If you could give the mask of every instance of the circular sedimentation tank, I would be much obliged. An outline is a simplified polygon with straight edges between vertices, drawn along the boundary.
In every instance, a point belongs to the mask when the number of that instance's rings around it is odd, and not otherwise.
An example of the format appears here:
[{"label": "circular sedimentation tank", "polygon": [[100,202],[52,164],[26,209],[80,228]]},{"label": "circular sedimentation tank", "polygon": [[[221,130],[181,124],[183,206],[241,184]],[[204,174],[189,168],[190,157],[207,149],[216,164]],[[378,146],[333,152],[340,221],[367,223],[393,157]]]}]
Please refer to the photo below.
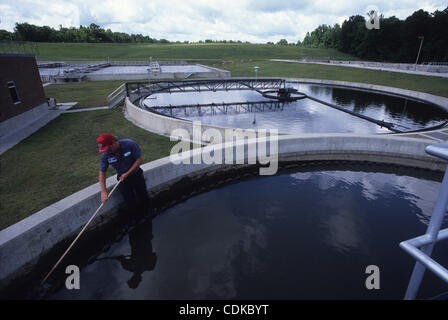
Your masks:
[{"label": "circular sedimentation tank", "polygon": [[287,101],[280,99],[275,99],[277,89],[271,90],[263,90],[244,88],[232,91],[213,91],[204,86],[196,91],[175,91],[154,93],[146,97],[142,104],[147,110],[175,118],[196,121],[212,126],[251,129],[277,129],[282,134],[337,133],[375,134],[380,133],[400,133],[439,128],[446,124],[448,115],[446,111],[434,104],[406,97],[352,88],[346,88],[327,85],[286,83],[291,89],[299,91],[291,96],[293,101]]},{"label": "circular sedimentation tank", "polygon": [[[65,264],[76,264],[81,268],[81,290],[67,290],[65,284],[66,274],[61,270],[54,275],[45,290],[38,285],[38,274],[16,293],[22,297],[46,299],[402,299],[415,261],[397,246],[402,241],[424,233],[427,227],[442,177],[440,172],[365,162],[312,161],[284,163],[276,176],[259,177],[257,167],[248,167],[194,182],[185,180],[173,185],[172,189],[152,198],[159,213],[153,220],[147,217],[136,223],[121,222],[94,236],[101,241],[87,240],[72,253]],[[422,297],[434,297],[447,288],[436,278],[428,273],[421,289]],[[377,265],[381,273],[381,290],[368,290],[365,285],[368,265]],[[448,245],[439,243],[433,255],[442,265],[448,263],[445,253]],[[448,227],[447,218],[442,227]]]}]

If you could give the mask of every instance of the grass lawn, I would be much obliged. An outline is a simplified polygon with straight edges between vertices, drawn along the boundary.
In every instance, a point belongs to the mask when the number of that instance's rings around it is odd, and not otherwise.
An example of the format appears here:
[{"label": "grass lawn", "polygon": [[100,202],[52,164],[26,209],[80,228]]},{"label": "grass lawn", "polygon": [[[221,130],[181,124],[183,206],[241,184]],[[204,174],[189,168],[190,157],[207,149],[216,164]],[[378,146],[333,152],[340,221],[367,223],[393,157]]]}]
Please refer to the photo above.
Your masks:
[{"label": "grass lawn", "polygon": [[108,103],[105,98],[122,84],[126,81],[120,80],[116,81],[93,81],[81,83],[63,84],[54,84],[44,87],[46,96],[56,98],[56,102],[73,102],[77,101],[79,103],[73,107],[76,108],[82,108],[108,106]]},{"label": "grass lawn", "polygon": [[259,44],[172,44],[143,44],[81,43],[37,43],[38,51],[37,56],[38,60],[60,60],[64,61],[73,60],[107,60],[108,58],[112,60],[149,60],[149,56],[155,59],[204,59],[227,60],[270,59],[278,58],[293,59],[299,59],[307,57],[331,57],[339,59],[356,60],[353,56],[342,53],[334,49],[318,48],[302,48],[294,46],[265,45]]},{"label": "grass lawn", "polygon": [[[99,163],[100,156],[97,148],[96,137],[103,132],[109,132],[121,138],[131,138],[139,144],[142,150],[144,163],[170,155],[171,147],[177,142],[172,142],[166,137],[150,133],[135,126],[124,118],[121,111],[115,109],[65,114],[60,116],[41,129],[0,156],[1,167],[0,184],[0,201],[1,205],[0,222],[0,230],[73,193],[98,181]],[[107,171],[109,176],[116,172],[111,168]]]}]

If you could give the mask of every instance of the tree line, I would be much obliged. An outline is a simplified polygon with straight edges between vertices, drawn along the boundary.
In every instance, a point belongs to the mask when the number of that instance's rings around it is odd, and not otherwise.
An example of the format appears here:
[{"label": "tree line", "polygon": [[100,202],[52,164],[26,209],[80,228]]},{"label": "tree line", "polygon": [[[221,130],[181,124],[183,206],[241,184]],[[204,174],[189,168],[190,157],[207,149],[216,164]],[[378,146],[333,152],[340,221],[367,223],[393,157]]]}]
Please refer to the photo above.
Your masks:
[{"label": "tree line", "polygon": [[92,43],[170,43],[170,41],[163,39],[156,39],[140,34],[129,34],[121,32],[113,32],[109,29],[106,30],[93,23],[88,26],[73,27],[67,28],[60,26],[59,30],[46,26],[38,26],[26,23],[16,23],[15,25],[14,32],[9,32],[5,30],[0,30],[0,40],[24,41],[39,42],[66,42],[79,43],[83,42]]},{"label": "tree line", "polygon": [[[129,34],[121,32],[113,32],[109,29],[104,29],[93,23],[88,26],[73,27],[67,28],[60,26],[59,30],[46,26],[38,26],[26,23],[15,23],[14,32],[9,32],[5,30],[0,30],[0,40],[20,41],[41,42],[56,42],[79,43],[167,43],[182,43],[187,44],[191,42],[187,41],[179,41],[173,42],[166,39],[157,39],[139,34]],[[198,43],[216,43],[245,44],[251,44],[247,41],[235,40],[217,40],[208,39],[198,41]],[[277,44],[283,45],[286,40],[282,39]]]},{"label": "tree line", "polygon": [[[74,27],[66,28],[60,25],[59,30],[46,26],[38,26],[26,23],[15,23],[14,32],[9,32],[5,30],[0,30],[0,40],[20,41],[41,42],[56,42],[79,43],[167,43],[182,43],[187,44],[191,42],[187,41],[179,41],[173,42],[166,39],[157,39],[139,34],[129,34],[121,32],[113,32],[109,29],[103,29],[99,26],[93,23],[88,26],[81,26],[78,28]],[[218,40],[206,39],[204,40],[199,40],[198,43],[218,43],[241,44],[251,44],[247,41],[235,40]],[[288,45],[287,39],[281,39],[276,45]],[[275,45],[271,42],[267,42],[270,44]]]},{"label": "tree line", "polygon": [[313,31],[307,33],[301,45],[305,47],[317,47],[334,48],[342,52],[350,54],[362,59],[377,61],[404,62],[415,62],[421,43],[420,37],[424,37],[420,55],[419,63],[435,61],[439,62],[448,61],[448,6],[445,10],[429,13],[421,9],[415,12],[404,20],[400,20],[394,16],[385,19],[381,14],[379,18],[379,29],[370,29],[366,27],[366,19],[361,15],[352,16],[341,25],[336,24],[332,27],[327,25],[320,25]]}]

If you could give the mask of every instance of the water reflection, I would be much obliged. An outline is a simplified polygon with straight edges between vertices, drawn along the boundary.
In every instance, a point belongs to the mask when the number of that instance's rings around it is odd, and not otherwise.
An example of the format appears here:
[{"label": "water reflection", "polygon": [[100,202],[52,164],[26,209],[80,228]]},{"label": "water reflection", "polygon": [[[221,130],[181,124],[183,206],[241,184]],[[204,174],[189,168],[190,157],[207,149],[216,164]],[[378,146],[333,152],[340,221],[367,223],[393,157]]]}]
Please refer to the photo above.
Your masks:
[{"label": "water reflection", "polygon": [[383,94],[374,94],[371,92],[361,90],[340,88],[336,87],[310,86],[309,90],[315,95],[320,97],[326,101],[332,102],[338,105],[347,107],[349,110],[369,116],[373,117],[382,113],[385,121],[395,122],[399,121],[404,122],[413,123],[422,127],[435,125],[439,122],[445,121],[447,117],[445,112],[440,108],[414,100]]},{"label": "water reflection", "polygon": [[[262,104],[255,108],[251,107],[215,107],[172,109],[167,108],[156,110],[169,115],[219,126],[258,129],[276,129],[283,133],[357,133],[361,134],[382,133],[390,133],[390,131],[375,124],[308,99],[304,99],[293,102],[286,103],[280,107],[268,103]],[[316,85],[299,84],[294,87],[302,92],[323,100],[345,107],[350,110],[372,118],[396,124],[400,130],[404,131],[421,129],[437,125],[447,120],[447,113],[435,106],[404,98],[358,90]],[[160,106],[165,107],[169,106],[232,103],[269,101],[256,91],[242,90],[238,91],[197,92],[162,94],[157,94],[144,101],[148,107]],[[256,122],[253,117],[256,112]]]},{"label": "water reflection", "polygon": [[210,91],[194,92],[181,92],[161,93],[153,94],[145,100],[145,104],[149,107],[160,106],[168,106],[206,104],[214,102],[215,103],[229,103],[234,102],[257,101],[270,101],[270,99],[264,97],[256,91],[250,90],[234,90],[230,91],[218,91],[214,92]]},{"label": "water reflection", "polygon": [[[125,237],[112,245],[101,258],[81,270],[82,288],[78,294],[85,299],[306,299],[312,298],[323,299],[402,299],[414,261],[399,248],[399,242],[416,236],[425,232],[441,182],[400,174],[373,171],[316,169],[311,172],[290,172],[271,177],[253,179],[225,186],[196,196],[169,209],[154,220],[154,231],[150,221],[136,227]],[[371,292],[364,288],[364,269],[372,263],[381,268],[382,290]],[[442,284],[438,281],[426,281],[421,294],[437,294]],[[64,288],[49,298],[74,298]],[[448,263],[446,255],[439,256],[441,264]],[[448,249],[447,243],[438,245],[442,251]],[[448,219],[444,219],[443,227],[447,227]]]},{"label": "water reflection", "polygon": [[141,283],[142,275],[145,271],[152,271],[155,267],[157,260],[157,256],[155,252],[153,252],[152,241],[153,237],[152,226],[152,220],[148,219],[142,223],[136,225],[135,228],[130,231],[129,236],[129,241],[131,252],[129,255],[120,255],[116,256],[100,258],[96,260],[105,260],[110,259],[119,261],[123,269],[133,273],[132,277],[127,282],[129,288],[134,289]]},{"label": "water reflection", "polygon": [[[374,174],[361,172],[343,171],[329,171],[325,172],[299,173],[290,176],[302,184],[307,182],[310,187],[316,186],[320,192],[320,201],[324,204],[325,215],[319,212],[318,216],[323,218],[319,221],[326,244],[331,247],[337,252],[349,255],[355,251],[361,254],[368,254],[366,243],[379,236],[388,237],[385,233],[366,235],[373,230],[375,225],[380,226],[384,222],[384,229],[393,229],[390,221],[402,219],[400,224],[408,226],[409,219],[418,219],[421,224],[427,226],[434,206],[439,189],[439,184],[432,181],[426,181],[398,175],[391,177],[391,175],[378,172]],[[377,221],[373,225],[368,222],[371,217],[376,217]],[[392,207],[402,208],[393,213]],[[393,217],[386,217],[385,214],[393,214]],[[448,216],[443,222],[448,224]],[[406,202],[406,208],[402,205]]]}]

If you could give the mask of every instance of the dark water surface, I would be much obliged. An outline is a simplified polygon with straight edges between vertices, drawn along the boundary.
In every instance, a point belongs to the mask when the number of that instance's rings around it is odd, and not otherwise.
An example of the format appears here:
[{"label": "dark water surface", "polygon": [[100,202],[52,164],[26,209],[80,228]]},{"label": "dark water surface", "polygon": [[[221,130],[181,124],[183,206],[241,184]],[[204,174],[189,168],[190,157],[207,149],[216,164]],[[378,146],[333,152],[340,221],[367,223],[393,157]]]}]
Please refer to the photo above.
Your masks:
[{"label": "dark water surface", "polygon": [[[388,129],[355,116],[343,112],[309,99],[305,99],[286,103],[282,109],[277,108],[269,111],[267,105],[264,111],[254,109],[250,113],[239,107],[239,112],[229,111],[225,114],[216,109],[213,115],[210,108],[201,108],[200,113],[197,108],[174,110],[172,114],[167,110],[156,110],[165,114],[213,125],[231,127],[261,129],[259,128],[276,129],[283,133],[299,134],[304,133],[357,133],[361,134],[382,133],[391,133]],[[405,98],[359,90],[307,84],[292,84],[296,89],[308,95],[375,119],[393,123],[397,125],[397,129],[404,131],[416,130],[434,126],[448,120],[447,113],[436,106]],[[148,107],[157,106],[175,106],[187,104],[230,103],[252,101],[268,101],[256,91],[242,90],[241,91],[215,92],[206,91],[202,92],[172,93],[154,94],[144,101]]]},{"label": "dark water surface", "polygon": [[[168,209],[152,221],[143,222],[103,248],[102,253],[86,258],[90,261],[81,270],[81,290],[67,290],[62,282],[42,297],[49,299],[315,299],[402,299],[415,261],[398,246],[400,242],[425,233],[440,186],[440,175],[428,177],[415,170],[397,173],[392,169],[380,172],[377,167],[362,166],[324,169],[308,172],[296,170],[269,177],[260,177],[244,180],[202,193]],[[430,298],[448,290],[448,286],[427,271],[420,293],[420,298]],[[366,268],[371,264],[380,268],[380,290],[366,290]],[[448,242],[437,243],[433,256],[443,265],[448,265]],[[448,226],[446,218],[443,227]]]}]

